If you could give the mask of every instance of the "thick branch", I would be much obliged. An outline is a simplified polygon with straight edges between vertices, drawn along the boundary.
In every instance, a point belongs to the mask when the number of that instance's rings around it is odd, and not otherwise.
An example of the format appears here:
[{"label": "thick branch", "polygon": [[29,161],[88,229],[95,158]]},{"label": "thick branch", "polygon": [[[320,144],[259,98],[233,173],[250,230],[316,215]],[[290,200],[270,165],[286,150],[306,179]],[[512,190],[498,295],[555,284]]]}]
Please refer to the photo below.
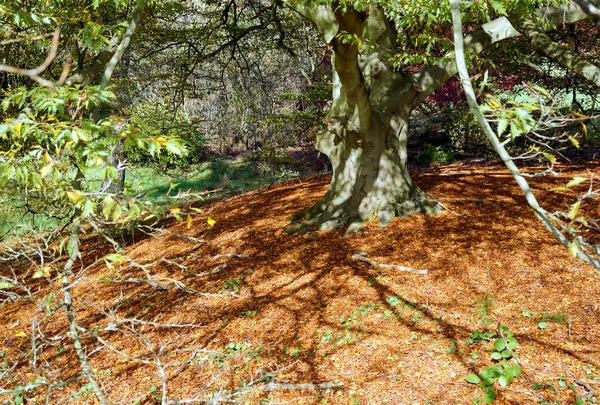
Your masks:
[{"label": "thick branch", "polygon": [[111,59],[114,53],[114,49],[106,49],[101,52],[93,59],[92,64],[85,67],[79,70],[65,81],[67,85],[80,84],[87,84],[92,82],[100,73],[106,66]]},{"label": "thick branch", "polygon": [[[451,53],[446,56],[451,60],[446,63],[432,66],[412,75],[410,80],[416,83],[413,87],[415,91],[413,97],[413,108],[417,106],[429,95],[458,72],[455,61],[454,53]],[[486,47],[496,42],[519,36],[521,34],[514,29],[507,18],[501,17],[477,29],[468,36],[464,38],[464,46],[465,52],[475,54],[482,52]]]},{"label": "thick branch", "polygon": [[53,35],[51,50],[42,64],[35,68],[31,69],[23,69],[1,64],[0,65],[0,72],[4,72],[25,76],[33,80],[46,87],[53,88],[57,86],[57,84],[40,76],[44,72],[45,72],[55,59],[57,55],[59,38],[59,30],[57,29]]},{"label": "thick branch", "polygon": [[[425,69],[413,75],[409,76],[409,80],[415,83],[413,97],[413,108],[417,106],[430,94],[446,81],[457,73],[454,52],[447,55],[450,61],[446,63],[441,63]],[[484,25],[463,39],[465,53],[477,54],[493,43],[516,37],[520,34],[506,17],[502,17]],[[563,6],[564,7],[550,8],[550,7],[538,9],[536,14],[546,22],[546,26],[542,30],[549,28],[553,25],[565,23],[573,23],[588,17],[579,8],[573,5]]]},{"label": "thick branch", "polygon": [[[141,1],[141,6],[139,6],[134,10],[132,18],[124,35],[119,45],[109,61],[105,69],[100,87],[100,91],[107,88],[115,68],[120,61],[131,40],[132,37],[140,22],[143,10],[145,6],[145,1]],[[140,2],[136,3],[140,5]]]},{"label": "thick branch", "polygon": [[331,42],[334,52],[333,62],[336,73],[345,94],[346,109],[344,118],[344,126],[347,132],[365,134],[371,126],[371,109],[369,95],[359,63],[359,44],[368,14],[351,9],[344,13],[340,10],[335,11],[335,15],[340,32]]},{"label": "thick branch", "polygon": [[550,37],[546,35],[542,27],[531,19],[518,19],[510,19],[514,26],[520,31],[527,35],[530,40],[533,47],[550,59],[554,60],[562,66],[584,77],[600,88],[600,69],[598,67],[564,46],[552,41]]},{"label": "thick branch", "polygon": [[584,0],[574,0],[589,17],[595,22],[600,25],[600,8],[588,1]]},{"label": "thick branch", "polygon": [[313,6],[296,4],[297,5],[288,5],[294,10],[313,24],[316,29],[322,36],[326,43],[330,43],[337,34],[339,29],[339,27],[335,15],[330,6],[322,5],[311,5]]}]

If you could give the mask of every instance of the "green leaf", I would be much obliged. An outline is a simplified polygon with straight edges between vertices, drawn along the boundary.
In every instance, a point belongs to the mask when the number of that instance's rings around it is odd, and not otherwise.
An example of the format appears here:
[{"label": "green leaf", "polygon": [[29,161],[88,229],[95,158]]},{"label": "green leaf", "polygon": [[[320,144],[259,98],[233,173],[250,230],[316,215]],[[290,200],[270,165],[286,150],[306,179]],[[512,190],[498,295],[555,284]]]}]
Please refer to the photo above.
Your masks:
[{"label": "green leaf", "polygon": [[168,140],[165,146],[168,152],[175,154],[180,156],[185,154],[185,149],[180,143],[178,140],[174,140],[170,139],[171,140]]},{"label": "green leaf", "polygon": [[118,204],[116,204],[114,208],[114,210],[112,214],[112,218],[110,218],[114,221],[118,220],[121,215],[122,209],[121,211],[121,206]]},{"label": "green leaf", "polygon": [[521,372],[521,368],[517,365],[515,365],[511,367],[505,369],[503,374],[509,376],[513,378],[520,376]]},{"label": "green leaf", "polygon": [[493,364],[490,368],[493,372],[494,370],[494,377],[498,377],[502,372],[502,369],[500,365],[498,364]]},{"label": "green leaf", "polygon": [[480,377],[475,374],[469,374],[469,375],[465,377],[465,380],[470,383],[475,384],[479,384],[481,381]]},{"label": "green leaf", "polygon": [[110,254],[105,257],[105,259],[111,262],[113,262],[122,263],[127,262],[127,258],[122,255],[117,253],[118,254]]},{"label": "green leaf", "polygon": [[486,390],[486,394],[484,400],[487,403],[493,403],[497,396],[493,388],[494,387],[488,387]]},{"label": "green leaf", "polygon": [[508,15],[507,11],[503,4],[500,1],[496,0],[491,0],[490,3],[493,9],[499,14],[504,15]]},{"label": "green leaf", "polygon": [[107,221],[109,217],[115,204],[114,200],[110,195],[106,195],[104,199],[103,200],[103,206],[102,213],[104,216]]},{"label": "green leaf", "polygon": [[494,386],[493,385],[496,379],[494,378],[488,378],[483,380],[482,381],[479,385],[483,388],[484,387]]},{"label": "green leaf", "polygon": [[567,185],[567,187],[570,187],[581,184],[582,183],[589,180],[588,178],[579,176],[575,176]]},{"label": "green leaf", "polygon": [[504,339],[499,338],[495,340],[493,345],[495,349],[499,352],[503,350],[505,348],[505,344],[503,340]]},{"label": "green leaf", "polygon": [[548,324],[544,322],[539,322],[538,325],[539,328],[543,330],[543,329],[547,329],[548,328]]},{"label": "green leaf", "polygon": [[571,220],[572,218],[572,220],[576,218],[580,208],[581,202],[582,201],[578,201],[572,205],[568,215]]},{"label": "green leaf", "polygon": [[495,360],[500,360],[502,357],[501,353],[497,352],[493,352],[491,355],[491,358]]},{"label": "green leaf", "polygon": [[87,217],[93,213],[94,211],[94,205],[91,199],[87,198],[84,201],[82,210],[81,214],[83,217]]},{"label": "green leaf", "polygon": [[494,378],[496,373],[490,368],[485,368],[487,369],[483,369],[480,374],[481,378],[485,380],[486,379]]},{"label": "green leaf", "polygon": [[2,290],[14,288],[14,284],[10,283],[6,281],[0,281],[0,290]]},{"label": "green leaf", "polygon": [[498,381],[501,387],[506,387],[510,382],[509,377],[505,375],[503,375],[498,378]]},{"label": "green leaf", "polygon": [[386,301],[392,308],[396,306],[402,302],[398,297],[393,296],[389,296],[386,300]]},{"label": "green leaf", "polygon": [[555,156],[549,153],[545,152],[543,154],[546,158],[551,164],[555,164],[557,160]]},{"label": "green leaf", "polygon": [[501,118],[498,122],[497,132],[499,137],[505,132],[508,126],[508,119],[504,118]]},{"label": "green leaf", "polygon": [[509,358],[513,355],[512,354],[510,350],[503,350],[501,354],[502,357],[505,358]]}]

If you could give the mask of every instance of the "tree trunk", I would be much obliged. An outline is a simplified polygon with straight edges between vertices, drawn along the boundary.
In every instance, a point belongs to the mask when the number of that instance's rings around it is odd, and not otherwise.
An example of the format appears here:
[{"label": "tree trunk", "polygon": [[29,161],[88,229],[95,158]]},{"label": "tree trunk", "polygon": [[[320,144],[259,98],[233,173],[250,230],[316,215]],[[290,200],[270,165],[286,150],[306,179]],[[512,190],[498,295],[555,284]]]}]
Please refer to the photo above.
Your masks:
[{"label": "tree trunk", "polygon": [[326,194],[313,206],[300,216],[309,220],[300,226],[318,225],[321,230],[349,224],[348,232],[352,232],[358,229],[361,224],[377,216],[384,227],[396,216],[402,217],[417,213],[435,214],[439,212],[440,206],[416,185],[410,176],[407,166],[408,117],[392,116],[381,113],[374,113],[372,123],[367,135],[366,142],[350,142],[330,132],[319,134],[317,141],[317,149],[329,156],[333,169],[332,181]]},{"label": "tree trunk", "polygon": [[112,181],[108,188],[109,192],[119,195],[123,194],[125,182],[126,172],[126,167],[127,152],[123,150],[124,143],[121,139],[112,152],[110,157],[108,159],[108,163],[112,165],[117,171],[117,178]]},{"label": "tree trunk", "polygon": [[[368,11],[360,12],[352,9],[343,14],[335,8],[331,10],[336,20],[338,34],[331,38],[333,74],[333,97],[331,110],[327,117],[327,130],[317,136],[316,149],[329,156],[333,169],[333,176],[329,190],[314,206],[299,216],[308,220],[291,228],[291,232],[300,231],[307,227],[319,226],[320,230],[349,224],[348,232],[353,232],[376,215],[384,226],[395,216],[405,216],[417,213],[433,214],[439,212],[440,206],[432,198],[420,190],[411,178],[407,168],[407,153],[408,121],[415,102],[419,97],[418,87],[412,78],[394,70],[389,61],[395,51],[396,33],[379,8],[372,6]],[[370,38],[370,44],[364,44],[360,38]],[[330,17],[328,24],[333,24]]]}]

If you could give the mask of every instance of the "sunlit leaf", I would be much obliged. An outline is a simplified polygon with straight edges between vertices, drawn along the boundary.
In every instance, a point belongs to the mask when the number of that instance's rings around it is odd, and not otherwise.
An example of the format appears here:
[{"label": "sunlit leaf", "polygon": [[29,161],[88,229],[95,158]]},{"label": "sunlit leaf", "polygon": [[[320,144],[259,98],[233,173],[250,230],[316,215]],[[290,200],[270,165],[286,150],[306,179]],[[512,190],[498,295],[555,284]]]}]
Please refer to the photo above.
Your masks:
[{"label": "sunlit leaf", "polygon": [[573,257],[576,257],[580,251],[580,245],[578,239],[574,239],[569,245],[569,250]]},{"label": "sunlit leaf", "polygon": [[103,204],[102,213],[107,221],[109,217],[115,204],[114,200],[110,195],[106,195],[104,199],[103,200]]},{"label": "sunlit leaf", "polygon": [[557,160],[555,156],[553,154],[546,152],[542,153],[551,164],[555,164]]},{"label": "sunlit leaf", "polygon": [[216,221],[210,217],[208,217],[207,220],[207,224],[212,227],[216,224]]},{"label": "sunlit leaf", "polygon": [[76,203],[83,197],[83,193],[79,191],[67,191],[66,193],[68,197],[71,202]]},{"label": "sunlit leaf", "polygon": [[468,382],[473,384],[477,384],[481,382],[481,381],[480,377],[475,374],[470,374],[464,378]]},{"label": "sunlit leaf", "polygon": [[106,256],[105,255],[105,259],[111,262],[113,262],[122,263],[127,262],[127,258],[120,254],[116,253],[114,254],[110,254]]},{"label": "sunlit leaf", "polygon": [[585,177],[575,176],[567,185],[567,187],[571,187],[577,185],[578,185],[588,180],[589,179]]},{"label": "sunlit leaf", "polygon": [[43,178],[50,174],[53,170],[54,168],[54,164],[51,162],[46,165],[40,170],[40,174],[41,178]]},{"label": "sunlit leaf", "polygon": [[39,268],[37,268],[32,277],[35,279],[45,277],[45,278],[49,278],[51,274],[51,270],[49,266],[43,266]]},{"label": "sunlit leaf", "polygon": [[571,136],[568,137],[568,138],[571,143],[577,148],[580,148],[580,144],[579,141],[575,138]]},{"label": "sunlit leaf", "polygon": [[503,118],[499,120],[497,130],[498,136],[502,136],[502,135],[506,130],[508,126],[508,119],[504,118]]},{"label": "sunlit leaf", "polygon": [[496,0],[491,0],[490,3],[493,9],[499,14],[503,15],[507,15],[508,14],[506,9],[502,3],[500,1]]},{"label": "sunlit leaf", "polygon": [[578,201],[572,205],[570,210],[568,216],[570,219],[574,219],[576,218],[580,208],[581,202],[582,201]]}]

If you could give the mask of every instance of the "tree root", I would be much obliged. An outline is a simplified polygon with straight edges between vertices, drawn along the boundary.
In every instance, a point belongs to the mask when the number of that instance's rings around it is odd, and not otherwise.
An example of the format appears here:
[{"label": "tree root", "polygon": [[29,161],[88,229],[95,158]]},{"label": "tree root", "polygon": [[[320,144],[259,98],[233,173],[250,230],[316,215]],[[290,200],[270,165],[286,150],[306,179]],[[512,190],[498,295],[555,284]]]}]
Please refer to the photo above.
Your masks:
[{"label": "tree root", "polygon": [[395,217],[403,218],[414,214],[435,215],[440,214],[446,207],[436,198],[423,192],[418,192],[411,198],[399,203],[390,203],[382,207],[376,212],[361,212],[358,208],[353,210],[348,208],[342,210],[343,207],[337,207],[334,212],[346,211],[347,212],[337,216],[327,212],[327,209],[321,208],[326,205],[321,201],[309,209],[299,213],[292,217],[291,222],[301,221],[290,225],[285,231],[289,234],[299,234],[308,233],[319,230],[328,230],[337,228],[347,226],[345,235],[350,235],[358,233],[363,229],[365,223],[373,219],[373,216],[377,216],[382,227],[389,225]]},{"label": "tree root", "polygon": [[357,252],[351,256],[353,258],[368,263],[377,268],[390,269],[405,272],[409,272],[415,274],[421,274],[423,275],[428,273],[428,270],[422,269],[416,269],[408,267],[392,264],[387,264],[381,263],[366,257],[366,252]]}]

